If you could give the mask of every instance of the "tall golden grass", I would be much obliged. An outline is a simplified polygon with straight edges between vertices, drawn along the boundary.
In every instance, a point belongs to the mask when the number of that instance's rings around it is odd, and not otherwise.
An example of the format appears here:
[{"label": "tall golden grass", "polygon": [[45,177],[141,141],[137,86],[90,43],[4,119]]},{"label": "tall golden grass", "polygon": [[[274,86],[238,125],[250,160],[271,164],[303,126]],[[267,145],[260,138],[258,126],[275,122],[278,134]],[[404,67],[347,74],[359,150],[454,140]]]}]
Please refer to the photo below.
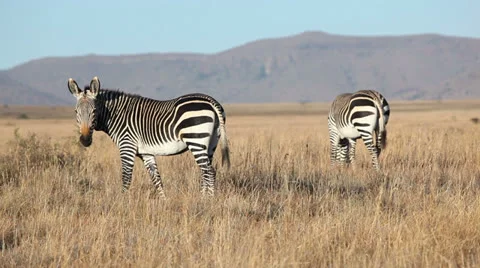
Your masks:
[{"label": "tall golden grass", "polygon": [[73,113],[71,119],[28,120],[0,119],[3,152],[0,157],[0,263],[2,267],[49,266],[101,267],[105,266],[178,267],[397,267],[457,266],[471,267],[480,265],[480,175],[479,126],[469,120],[480,115],[480,108],[444,104],[437,109],[413,108],[401,110],[403,103],[392,103],[391,119],[388,126],[389,144],[379,159],[383,170],[379,175],[372,171],[368,154],[362,143],[358,144],[355,170],[330,168],[327,124],[325,111],[306,109],[301,104],[296,111],[287,114],[282,106],[255,116],[255,106],[250,106],[242,116],[242,106],[233,107],[234,115],[227,117],[227,132],[230,140],[232,167],[229,171],[221,167],[218,153],[215,161],[218,173],[216,196],[212,200],[200,198],[200,173],[190,153],[157,159],[168,199],[163,201],[150,194],[153,186],[141,162],[137,159],[131,191],[121,194],[121,171],[118,150],[104,133],[95,133],[92,147],[85,149],[78,142]]}]

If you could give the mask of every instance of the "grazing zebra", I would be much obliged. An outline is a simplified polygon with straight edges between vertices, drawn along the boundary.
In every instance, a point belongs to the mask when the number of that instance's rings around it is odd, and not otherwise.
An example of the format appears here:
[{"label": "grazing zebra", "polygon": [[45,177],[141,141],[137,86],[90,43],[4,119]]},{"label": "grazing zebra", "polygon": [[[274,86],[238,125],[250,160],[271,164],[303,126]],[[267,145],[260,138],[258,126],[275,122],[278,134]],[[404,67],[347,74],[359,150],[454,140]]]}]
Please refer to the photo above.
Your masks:
[{"label": "grazing zebra", "polygon": [[93,130],[102,131],[110,136],[119,149],[122,167],[123,192],[128,190],[131,182],[134,160],[136,156],[143,160],[144,164],[159,195],[164,198],[163,184],[157,168],[155,155],[175,155],[190,150],[202,172],[202,194],[214,195],[216,172],[212,164],[212,159],[219,139],[222,143],[222,166],[225,162],[230,167],[229,150],[225,127],[226,117],[223,107],[212,97],[199,93],[185,95],[171,100],[161,101],[130,94],[115,90],[101,89],[99,79],[94,77],[89,86],[85,86],[83,92],[71,77],[68,81],[69,90],[77,100],[75,112],[80,131],[80,142],[86,147],[91,146]]},{"label": "grazing zebra", "polygon": [[354,93],[347,93],[337,96],[333,102],[328,117],[328,123],[330,138],[330,157],[332,166],[335,162],[346,163],[353,163],[355,155],[355,146],[357,138],[362,138],[372,158],[373,167],[377,170],[379,170],[378,158],[381,152],[386,146],[387,133],[386,128],[390,114],[390,110],[388,102],[379,92],[372,90],[361,90]]}]

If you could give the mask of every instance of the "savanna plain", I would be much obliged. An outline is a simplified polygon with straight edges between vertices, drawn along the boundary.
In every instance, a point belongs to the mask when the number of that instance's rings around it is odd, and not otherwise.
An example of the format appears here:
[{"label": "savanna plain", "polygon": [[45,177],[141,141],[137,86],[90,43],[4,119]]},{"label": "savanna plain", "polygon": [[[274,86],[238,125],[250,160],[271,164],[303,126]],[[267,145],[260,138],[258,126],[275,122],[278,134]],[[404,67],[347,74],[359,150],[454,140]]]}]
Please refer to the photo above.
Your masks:
[{"label": "savanna plain", "polygon": [[327,121],[328,104],[305,103],[301,104],[225,105],[232,165],[229,170],[220,163],[220,150],[216,152],[217,181],[216,196],[211,199],[201,197],[200,190],[200,173],[190,153],[167,157],[157,157],[159,170],[164,182],[167,199],[161,200],[152,194],[153,186],[141,161],[137,158],[130,192],[121,194],[121,168],[118,150],[107,136],[99,132],[94,133],[92,147],[84,148],[79,144],[73,107],[0,107],[1,154],[0,158],[0,266],[5,267],[125,267],[447,267],[478,267],[480,263],[480,126],[475,118],[480,117],[480,101],[406,102],[391,101],[391,116],[388,126],[388,145],[380,157],[382,170],[379,174],[372,170],[369,156],[362,142],[357,143],[357,160],[353,168],[330,167]]}]

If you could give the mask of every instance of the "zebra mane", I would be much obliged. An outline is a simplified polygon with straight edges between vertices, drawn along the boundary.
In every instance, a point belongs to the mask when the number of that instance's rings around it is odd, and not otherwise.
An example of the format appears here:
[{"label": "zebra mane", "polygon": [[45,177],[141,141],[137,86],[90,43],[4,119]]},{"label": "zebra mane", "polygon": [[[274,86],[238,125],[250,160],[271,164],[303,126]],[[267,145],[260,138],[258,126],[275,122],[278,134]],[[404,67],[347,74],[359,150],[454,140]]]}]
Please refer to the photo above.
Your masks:
[{"label": "zebra mane", "polygon": [[[119,89],[107,89],[101,88],[103,89],[100,89],[99,93],[111,97],[127,96],[133,98],[144,98],[143,96],[136,94],[125,92]],[[90,86],[89,85],[85,85],[84,87],[84,91],[90,90]]]}]

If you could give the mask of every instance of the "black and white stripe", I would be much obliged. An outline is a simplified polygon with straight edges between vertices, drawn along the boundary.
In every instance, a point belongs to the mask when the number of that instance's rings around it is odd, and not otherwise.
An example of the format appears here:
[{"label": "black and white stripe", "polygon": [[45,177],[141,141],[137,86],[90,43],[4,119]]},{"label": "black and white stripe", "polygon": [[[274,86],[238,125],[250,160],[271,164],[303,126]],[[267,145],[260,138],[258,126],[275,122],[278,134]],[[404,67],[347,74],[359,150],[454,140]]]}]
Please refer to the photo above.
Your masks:
[{"label": "black and white stripe", "polygon": [[[193,154],[196,162],[202,173],[202,192],[213,196],[216,173],[212,165],[212,159],[220,138],[222,143],[222,163],[230,164],[228,143],[225,128],[226,117],[223,107],[212,97],[199,93],[185,95],[171,100],[161,101],[130,94],[119,91],[100,89],[100,82],[96,76],[86,88],[82,91],[73,79],[69,79],[68,84],[69,90],[77,99],[77,120],[80,126],[82,144],[89,147],[93,130],[103,131],[110,136],[119,149],[122,166],[123,191],[128,190],[131,183],[134,160],[136,156],[142,159],[160,196],[164,196],[163,185],[157,167],[155,156],[160,155],[173,155],[182,153],[188,150]],[[90,122],[82,122],[93,116],[95,118]]]},{"label": "black and white stripe", "polygon": [[373,167],[377,170],[379,170],[378,158],[381,152],[386,146],[387,133],[386,128],[390,114],[390,110],[388,102],[379,92],[372,90],[361,90],[354,93],[347,93],[339,95],[332,103],[328,117],[328,123],[330,138],[330,157],[332,165],[338,162],[343,163],[353,163],[355,156],[355,146],[357,138],[362,138],[372,158]]}]

